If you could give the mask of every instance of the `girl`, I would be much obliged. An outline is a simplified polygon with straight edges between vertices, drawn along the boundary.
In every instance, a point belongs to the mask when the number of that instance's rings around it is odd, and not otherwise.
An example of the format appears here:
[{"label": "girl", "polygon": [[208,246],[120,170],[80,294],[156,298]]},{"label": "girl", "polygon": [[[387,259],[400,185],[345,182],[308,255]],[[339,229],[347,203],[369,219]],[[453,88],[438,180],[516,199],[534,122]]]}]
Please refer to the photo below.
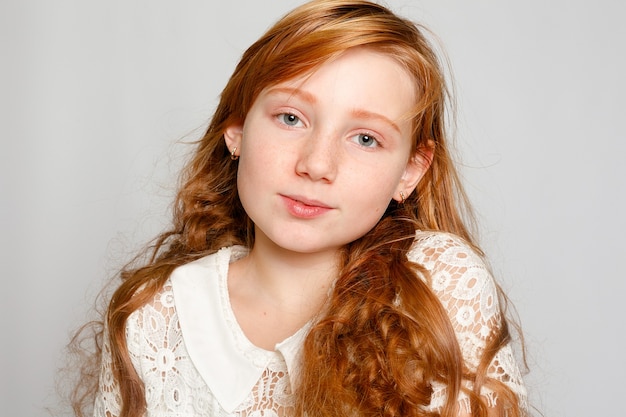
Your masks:
[{"label": "girl", "polygon": [[420,28],[374,3],[356,0],[316,0],[301,6],[283,18],[246,51],[225,88],[212,121],[185,170],[177,197],[172,228],[157,238],[148,263],[126,268],[106,312],[95,416],[155,416],[520,416],[525,414],[525,390],[509,344],[508,326],[501,307],[501,291],[493,280],[463,220],[464,195],[447,149],[444,115],[446,90],[440,64]]}]

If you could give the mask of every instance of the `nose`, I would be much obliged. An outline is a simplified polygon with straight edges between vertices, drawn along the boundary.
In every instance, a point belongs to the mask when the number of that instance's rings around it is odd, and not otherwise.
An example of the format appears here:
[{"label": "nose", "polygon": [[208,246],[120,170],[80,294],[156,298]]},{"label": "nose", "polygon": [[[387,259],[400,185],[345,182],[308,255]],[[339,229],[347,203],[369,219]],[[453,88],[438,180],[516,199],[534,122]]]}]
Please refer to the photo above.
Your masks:
[{"label": "nose", "polygon": [[336,177],[340,149],[335,135],[329,132],[325,133],[320,132],[303,139],[295,169],[298,176],[305,176],[315,181],[322,181],[330,183],[334,181]]}]

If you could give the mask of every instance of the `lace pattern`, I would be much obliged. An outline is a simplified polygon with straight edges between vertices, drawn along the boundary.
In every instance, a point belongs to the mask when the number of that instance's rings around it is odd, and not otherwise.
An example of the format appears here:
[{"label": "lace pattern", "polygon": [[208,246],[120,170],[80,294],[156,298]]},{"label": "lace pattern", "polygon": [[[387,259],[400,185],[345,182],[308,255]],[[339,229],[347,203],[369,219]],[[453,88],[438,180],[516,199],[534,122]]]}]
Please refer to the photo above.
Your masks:
[{"label": "lace pattern", "polygon": [[[480,361],[489,336],[501,319],[496,287],[494,280],[481,257],[459,238],[453,235],[444,233],[418,232],[414,246],[408,255],[409,259],[423,266],[431,273],[429,285],[447,311],[459,343],[468,370],[475,371]],[[524,383],[511,347],[507,345],[496,354],[488,370],[489,376],[508,385],[517,395],[523,408],[527,407],[527,396]],[[438,384],[433,384],[434,391],[430,409],[435,410],[442,407],[446,399],[445,387]],[[495,406],[496,399],[494,393],[484,388],[482,394],[489,406]],[[470,412],[469,400],[465,394],[461,394],[460,403],[460,411]],[[471,389],[471,384],[466,381],[465,386]]]},{"label": "lace pattern", "polygon": [[[145,417],[186,416],[282,417],[289,415],[292,408],[290,379],[286,362],[280,351],[270,352],[259,350],[259,355],[269,359],[261,377],[242,403],[230,412],[224,409],[196,368],[187,350],[178,317],[171,283],[169,280],[152,302],[133,313],[127,322],[127,342],[133,364],[144,382],[148,407]],[[409,258],[432,272],[430,285],[448,312],[468,367],[473,370],[477,366],[491,330],[500,318],[496,288],[492,278],[481,258],[457,237],[443,233],[419,232]],[[99,390],[95,405],[95,417],[118,417],[121,408],[119,392],[113,377],[110,347],[105,342]],[[511,348],[507,345],[495,357],[489,369],[490,376],[508,385],[519,397],[523,405],[526,400],[525,388]],[[444,404],[446,397],[445,387],[435,384],[430,410],[437,410]],[[469,412],[469,400],[463,396],[460,400],[460,411]],[[495,400],[493,393],[486,390],[483,394],[492,405]],[[233,311],[223,312],[225,318],[231,317]],[[230,328],[237,324],[226,320]],[[216,356],[213,361],[221,361]]]}]

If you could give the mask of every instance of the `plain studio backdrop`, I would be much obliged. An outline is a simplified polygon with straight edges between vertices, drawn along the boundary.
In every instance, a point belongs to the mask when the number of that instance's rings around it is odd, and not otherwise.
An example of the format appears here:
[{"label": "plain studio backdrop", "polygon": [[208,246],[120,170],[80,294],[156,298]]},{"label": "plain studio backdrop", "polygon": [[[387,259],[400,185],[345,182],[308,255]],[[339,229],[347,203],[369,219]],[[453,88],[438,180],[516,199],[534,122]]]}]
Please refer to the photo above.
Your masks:
[{"label": "plain studio backdrop", "polygon": [[[217,97],[244,49],[298,1],[210,1],[120,0],[93,2],[77,0],[6,0],[0,3],[0,88],[2,265],[0,414],[5,417],[46,416],[46,407],[58,408],[53,384],[71,331],[84,321],[98,291],[128,257],[167,225],[177,171],[190,147],[181,143],[199,138],[217,102]],[[626,384],[624,295],[626,276],[620,266],[625,259],[625,167],[626,26],[622,21],[626,7],[617,0],[588,1],[388,0],[392,10],[429,26],[440,38],[452,63],[459,109],[457,139],[463,176],[481,222],[481,240],[498,278],[519,311],[529,352],[528,386],[531,402],[547,416],[623,415]]]}]

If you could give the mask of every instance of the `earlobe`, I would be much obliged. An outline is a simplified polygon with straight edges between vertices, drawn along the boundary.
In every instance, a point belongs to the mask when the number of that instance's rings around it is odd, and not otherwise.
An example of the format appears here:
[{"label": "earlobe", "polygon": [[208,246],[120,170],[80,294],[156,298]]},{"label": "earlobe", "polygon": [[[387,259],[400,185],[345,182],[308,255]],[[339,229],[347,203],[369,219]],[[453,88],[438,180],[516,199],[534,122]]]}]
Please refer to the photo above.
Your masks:
[{"label": "earlobe", "polygon": [[408,161],[404,172],[398,185],[398,188],[394,197],[395,200],[402,203],[415,189],[421,179],[430,167],[433,156],[433,147],[422,147]]},{"label": "earlobe", "polygon": [[231,157],[236,157],[240,154],[237,150],[241,150],[241,145],[243,134],[243,126],[236,124],[227,127],[224,131],[224,138],[226,145],[231,153]]}]

